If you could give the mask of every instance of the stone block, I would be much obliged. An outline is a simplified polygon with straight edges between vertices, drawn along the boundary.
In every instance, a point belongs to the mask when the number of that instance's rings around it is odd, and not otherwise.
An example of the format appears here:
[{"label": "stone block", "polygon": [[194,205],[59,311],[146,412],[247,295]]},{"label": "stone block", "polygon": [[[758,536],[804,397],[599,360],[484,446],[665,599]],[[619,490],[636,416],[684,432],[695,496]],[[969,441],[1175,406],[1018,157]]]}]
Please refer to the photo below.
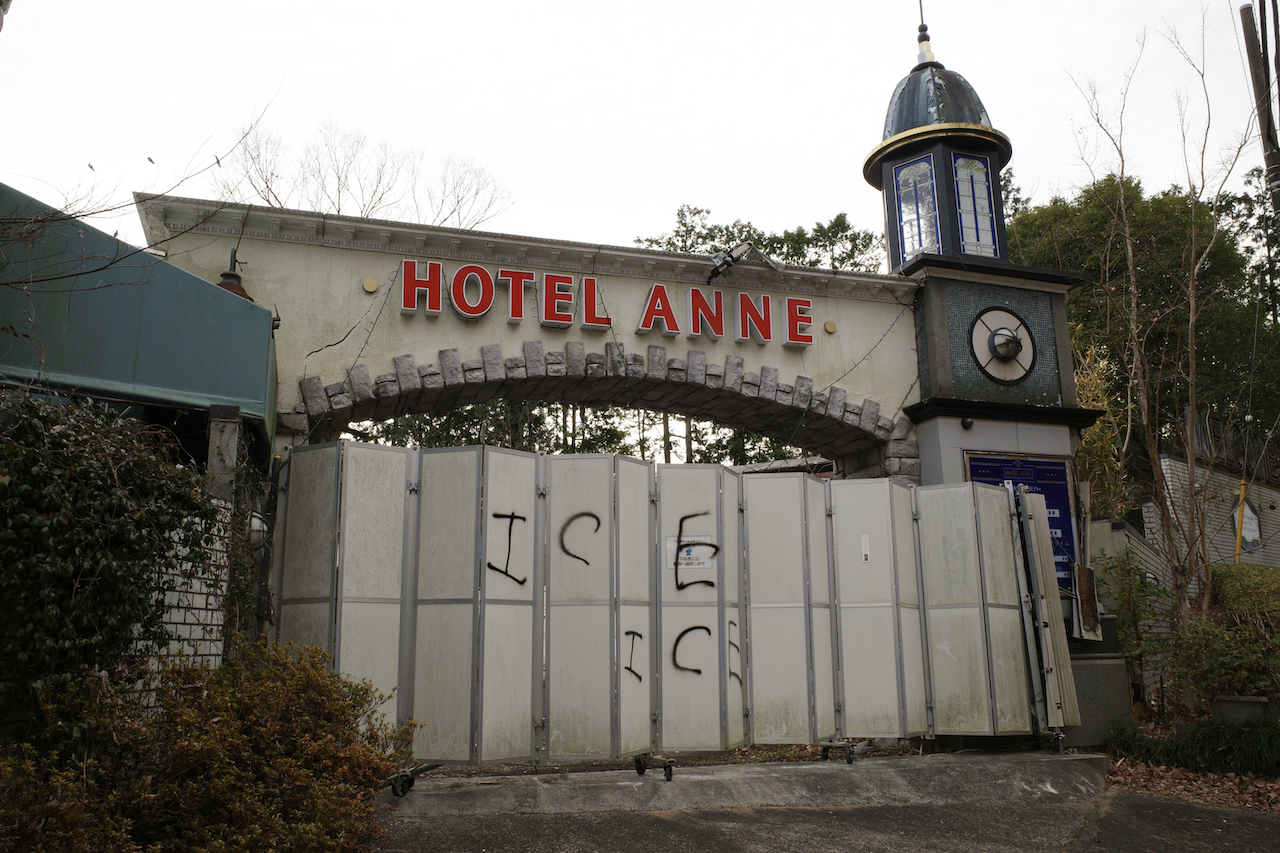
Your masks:
[{"label": "stone block", "polygon": [[512,379],[523,379],[527,378],[525,359],[517,356],[505,359],[504,365],[507,378]]},{"label": "stone block", "polygon": [[869,399],[864,399],[862,406],[862,415],[858,425],[864,432],[874,433],[878,422],[879,416],[880,405],[877,401]]},{"label": "stone block", "polygon": [[412,405],[420,397],[422,389],[421,377],[418,370],[414,356],[410,354],[396,356],[392,359],[396,377],[401,393],[407,405]]},{"label": "stone block", "polygon": [[689,384],[705,384],[706,380],[706,355],[704,351],[689,350],[688,354],[686,380]]},{"label": "stone block", "polygon": [[357,421],[362,421],[371,417],[376,403],[373,380],[367,365],[363,364],[356,364],[348,372],[348,377],[353,398],[355,402],[352,418]]},{"label": "stone block", "polygon": [[777,369],[772,367],[765,366],[761,368],[759,386],[759,396],[764,399],[775,399],[778,386],[777,380],[779,375]]},{"label": "stone block", "polygon": [[742,396],[749,398],[755,398],[759,396],[760,384],[760,376],[753,372],[744,372],[741,392]]},{"label": "stone block", "polygon": [[810,377],[797,375],[791,405],[797,408],[808,409],[813,393],[814,382]]},{"label": "stone block", "polygon": [[307,415],[312,418],[317,418],[327,412],[329,407],[329,399],[321,379],[317,376],[310,376],[300,380],[299,385]]},{"label": "stone block", "polygon": [[744,359],[739,356],[726,356],[724,367],[724,376],[723,389],[736,393],[741,393],[744,376]]},{"label": "stone block", "polygon": [[324,386],[324,393],[330,398],[334,397],[340,394],[347,392],[348,386],[346,382],[338,382]]},{"label": "stone block", "polygon": [[919,448],[917,442],[913,441],[899,440],[890,439],[885,447],[885,457],[910,458],[918,458],[919,454]]},{"label": "stone block", "polygon": [[599,353],[589,353],[585,355],[585,375],[589,378],[605,378],[606,375],[605,356]]},{"label": "stone block", "polygon": [[501,347],[499,344],[487,344],[481,346],[481,361],[486,381],[493,382],[499,382],[505,380],[506,376]]},{"label": "stone block", "polygon": [[827,406],[824,413],[840,421],[843,418],[844,408],[847,398],[847,390],[838,386],[832,386],[827,393]]},{"label": "stone block", "polygon": [[276,427],[277,433],[286,434],[304,434],[307,430],[307,419],[305,413],[285,412],[278,412],[276,418]]},{"label": "stone block", "polygon": [[434,364],[420,366],[419,371],[421,379],[421,384],[424,391],[438,391],[444,387],[444,383],[439,366]]},{"label": "stone block", "polygon": [[524,361],[526,376],[531,378],[547,376],[546,363],[542,341],[525,341],[523,345]]},{"label": "stone block", "polygon": [[628,379],[643,379],[645,375],[646,363],[645,356],[638,353],[626,353],[625,358],[625,374]]},{"label": "stone block", "polygon": [[647,349],[647,369],[646,374],[648,379],[658,381],[667,379],[666,347],[657,345],[650,345]]},{"label": "stone block", "polygon": [[545,364],[546,376],[554,378],[564,377],[567,375],[566,368],[566,353],[558,351],[553,351],[545,353]]},{"label": "stone block", "polygon": [[581,377],[586,375],[587,358],[584,343],[579,341],[572,341],[565,344],[565,376],[570,377]]},{"label": "stone block", "polygon": [[464,380],[466,384],[476,384],[485,382],[484,363],[482,359],[472,359],[462,363],[462,367],[464,375]]},{"label": "stone block", "polygon": [[809,411],[819,414],[825,414],[827,405],[827,398],[825,394],[821,392],[815,392],[812,396],[808,407]]},{"label": "stone block", "polygon": [[667,363],[667,381],[672,382],[682,383],[686,382],[687,376],[686,363],[684,359],[676,358],[670,358]]},{"label": "stone block", "polygon": [[874,431],[875,436],[882,440],[887,440],[892,433],[893,423],[889,418],[882,416],[878,418]]},{"label": "stone block", "polygon": [[623,377],[627,375],[627,363],[625,350],[621,343],[607,342],[605,346],[605,363],[607,375],[613,377]]},{"label": "stone block", "polygon": [[841,420],[848,425],[856,427],[860,425],[862,417],[862,409],[860,405],[856,403],[846,402],[844,414]]},{"label": "stone block", "polygon": [[787,406],[791,405],[794,393],[794,386],[787,384],[779,384],[776,388],[774,396],[775,402]]},{"label": "stone block", "polygon": [[910,433],[912,428],[912,424],[908,416],[902,415],[894,422],[893,429],[890,435],[890,440],[897,440],[906,439]]},{"label": "stone block", "polygon": [[456,347],[439,351],[440,367],[445,387],[450,387],[462,385],[466,382],[462,361]]},{"label": "stone block", "polygon": [[708,388],[717,389],[723,388],[724,384],[724,366],[717,364],[708,364],[706,367],[706,374],[705,383]]}]

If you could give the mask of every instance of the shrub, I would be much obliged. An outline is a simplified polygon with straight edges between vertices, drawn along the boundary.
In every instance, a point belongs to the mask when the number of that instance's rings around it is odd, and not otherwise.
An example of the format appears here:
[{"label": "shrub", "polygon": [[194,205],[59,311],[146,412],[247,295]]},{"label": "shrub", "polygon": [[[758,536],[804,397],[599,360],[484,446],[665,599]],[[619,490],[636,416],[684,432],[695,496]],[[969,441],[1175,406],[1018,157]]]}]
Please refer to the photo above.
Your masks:
[{"label": "shrub", "polygon": [[46,691],[44,706],[55,748],[41,751],[24,745],[0,760],[0,850],[56,849],[64,853],[107,850],[136,851],[365,850],[379,833],[373,800],[411,734],[386,723],[378,709],[386,699],[368,683],[354,683],[328,670],[325,656],[316,649],[239,644],[220,668],[208,669],[178,658],[161,663],[147,692],[113,682],[103,673]]},{"label": "shrub", "polygon": [[1190,723],[1180,726],[1174,736],[1167,738],[1152,737],[1127,727],[1118,727],[1112,731],[1107,748],[1114,754],[1128,756],[1154,765],[1177,766],[1198,771],[1245,775],[1250,773],[1275,777],[1280,776],[1280,721],[1269,720],[1237,726],[1222,725],[1209,722]]},{"label": "shrub", "polygon": [[1263,629],[1251,624],[1220,624],[1208,618],[1196,618],[1167,636],[1167,671],[1186,685],[1192,693],[1207,699],[1219,694],[1253,696],[1265,696],[1277,688],[1276,667],[1280,644]]},{"label": "shrub", "polygon": [[204,534],[215,524],[215,509],[203,491],[198,472],[176,464],[175,445],[166,435],[92,402],[65,404],[23,395],[0,398],[0,567],[0,708],[0,720],[17,739],[32,736],[39,721],[38,693],[43,686],[76,682],[89,670],[113,671],[120,665],[139,664],[168,642],[163,623],[167,596],[210,563]]}]

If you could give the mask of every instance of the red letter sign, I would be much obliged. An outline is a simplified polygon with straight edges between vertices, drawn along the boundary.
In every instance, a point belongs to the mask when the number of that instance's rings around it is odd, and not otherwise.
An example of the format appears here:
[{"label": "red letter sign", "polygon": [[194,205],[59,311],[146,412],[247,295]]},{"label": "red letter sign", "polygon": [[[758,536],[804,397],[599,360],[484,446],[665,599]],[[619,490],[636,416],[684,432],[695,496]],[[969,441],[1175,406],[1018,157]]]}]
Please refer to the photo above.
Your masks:
[{"label": "red letter sign", "polygon": [[772,340],[771,325],[771,298],[767,295],[761,295],[759,307],[747,293],[739,293],[736,304],[735,341],[741,342],[750,339],[759,344],[764,344]]},{"label": "red letter sign", "polygon": [[583,277],[582,282],[582,318],[581,327],[587,329],[594,329],[601,330],[610,328],[613,320],[605,313],[599,313],[598,283],[594,277]]},{"label": "red letter sign", "polygon": [[[494,282],[487,270],[477,265],[466,265],[457,270],[452,279],[450,295],[453,308],[463,319],[478,319],[489,311],[494,301]],[[474,302],[468,299],[467,284],[472,277],[476,279],[479,285],[478,299]]]},{"label": "red letter sign", "polygon": [[509,301],[508,324],[519,324],[523,318],[524,312],[524,287],[535,280],[535,275],[531,272],[500,269],[498,275],[498,281],[509,281]]},{"label": "red letter sign", "polygon": [[687,315],[689,330],[686,336],[690,338],[705,336],[716,341],[723,336],[725,328],[722,293],[718,288],[710,291],[712,299],[709,303],[701,288],[694,287],[689,290]]},{"label": "red letter sign", "polygon": [[[569,327],[573,321],[573,304],[574,298],[571,288],[573,281],[572,276],[547,273],[544,277],[539,310],[539,320],[542,325],[563,328]],[[561,305],[568,303],[568,310],[562,310]]]},{"label": "red letter sign", "polygon": [[813,324],[811,315],[812,303],[809,298],[787,297],[785,301],[786,325],[786,335],[783,346],[800,348],[810,346],[813,342],[813,335],[802,332],[802,328],[808,328]]},{"label": "red letter sign", "polygon": [[418,277],[418,261],[405,259],[402,263],[401,281],[402,293],[401,312],[408,314],[416,312],[418,304],[417,296],[419,290],[426,291],[426,299],[425,312],[430,315],[439,314],[442,307],[442,265],[437,262],[428,262],[428,278],[424,281]]},{"label": "red letter sign", "polygon": [[646,333],[652,330],[657,322],[661,323],[663,335],[672,336],[679,334],[679,328],[675,318],[670,299],[665,286],[656,282],[652,287],[641,320],[635,332],[640,333]]}]

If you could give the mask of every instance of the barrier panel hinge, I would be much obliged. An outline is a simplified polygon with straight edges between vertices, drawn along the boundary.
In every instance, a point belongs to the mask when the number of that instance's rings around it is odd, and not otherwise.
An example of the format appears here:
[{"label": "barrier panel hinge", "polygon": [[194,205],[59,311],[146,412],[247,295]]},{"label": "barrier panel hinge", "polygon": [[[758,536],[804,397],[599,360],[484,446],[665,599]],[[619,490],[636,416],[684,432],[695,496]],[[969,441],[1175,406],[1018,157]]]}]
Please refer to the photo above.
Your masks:
[{"label": "barrier panel hinge", "polygon": [[421,484],[420,481],[414,481],[406,480],[406,488],[409,493],[419,493]]},{"label": "barrier panel hinge", "polygon": [[544,484],[536,487],[536,497],[547,497],[549,493],[549,485]]}]

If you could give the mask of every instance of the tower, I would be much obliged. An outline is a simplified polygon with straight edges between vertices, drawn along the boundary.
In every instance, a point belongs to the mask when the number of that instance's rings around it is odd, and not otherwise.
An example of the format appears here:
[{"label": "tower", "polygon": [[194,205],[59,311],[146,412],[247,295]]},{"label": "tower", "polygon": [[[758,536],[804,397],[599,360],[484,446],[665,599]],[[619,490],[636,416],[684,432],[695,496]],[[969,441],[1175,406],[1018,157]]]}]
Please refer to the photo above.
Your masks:
[{"label": "tower", "polygon": [[883,139],[865,160],[863,175],[883,196],[890,270],[920,282],[914,304],[920,401],[904,410],[916,427],[922,485],[975,481],[1025,483],[1045,495],[1052,516],[1059,584],[1073,590],[1078,549],[1077,500],[1073,460],[1080,429],[1091,425],[1100,413],[1077,406],[1066,310],[1066,294],[1085,279],[1069,272],[1018,266],[1010,261],[999,175],[1013,154],[1009,138],[994,128],[974,88],[960,75],[943,67],[934,57],[926,25],[919,27],[919,62],[898,85],[890,98]]}]

